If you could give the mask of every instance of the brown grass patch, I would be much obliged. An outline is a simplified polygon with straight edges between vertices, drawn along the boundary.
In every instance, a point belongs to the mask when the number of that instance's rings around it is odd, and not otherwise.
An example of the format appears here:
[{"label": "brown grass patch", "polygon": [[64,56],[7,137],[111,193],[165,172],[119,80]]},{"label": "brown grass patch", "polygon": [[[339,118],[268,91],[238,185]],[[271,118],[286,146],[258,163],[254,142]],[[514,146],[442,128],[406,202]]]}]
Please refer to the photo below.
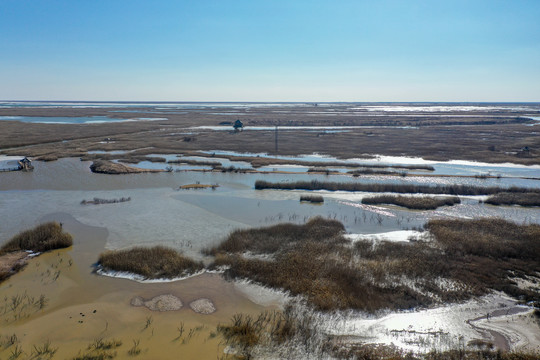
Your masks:
[{"label": "brown grass patch", "polygon": [[95,173],[108,174],[118,175],[119,174],[145,173],[163,172],[163,170],[149,169],[142,169],[121,164],[106,160],[95,160],[90,167],[90,170]]},{"label": "brown grass patch", "polygon": [[55,249],[64,248],[72,246],[73,242],[72,237],[70,234],[63,232],[62,226],[56,222],[50,222],[48,223],[42,224],[32,229],[24,231],[16,235],[3,245],[0,249],[0,255],[15,251],[28,250],[35,252],[43,252]]},{"label": "brown grass patch", "polygon": [[426,185],[404,184],[366,183],[344,182],[328,182],[315,180],[309,181],[284,182],[274,183],[261,180],[257,180],[254,186],[256,190],[272,189],[287,190],[316,190],[339,191],[378,192],[409,193],[437,194],[460,195],[489,195],[499,193],[504,191],[514,193],[524,193],[531,192],[540,193],[540,189],[516,187],[505,188],[497,187],[482,187],[467,185],[440,185],[432,186]]},{"label": "brown grass patch", "polygon": [[517,205],[527,207],[540,206],[540,193],[533,192],[525,193],[514,193],[502,192],[491,196],[484,202],[491,205]]},{"label": "brown grass patch", "polygon": [[99,256],[98,265],[108,270],[124,272],[128,272],[140,275],[148,279],[167,278],[174,278],[189,275],[202,270],[203,266],[201,262],[194,261],[184,256],[180,253],[172,249],[160,246],[156,246],[151,248],[137,247],[126,250],[108,251],[103,253]]},{"label": "brown grass patch", "polygon": [[[518,288],[508,277],[533,276],[540,270],[540,225],[519,225],[499,219],[463,220],[432,220],[425,226],[433,235],[433,241],[415,241],[408,243],[381,242],[374,246],[371,241],[358,241],[351,246],[351,242],[343,237],[343,225],[337,221],[315,218],[304,225],[284,224],[261,228],[234,231],[222,244],[206,252],[215,256],[214,266],[228,266],[224,276],[231,278],[248,278],[267,286],[284,289],[295,295],[302,295],[319,310],[346,309],[359,309],[367,311],[374,311],[385,308],[396,309],[406,309],[438,303],[464,300],[496,289],[526,300],[538,299],[538,293]],[[247,258],[242,255],[246,253],[271,255],[270,259]]]},{"label": "brown grass patch", "polygon": [[408,208],[408,209],[421,210],[433,210],[443,206],[452,206],[461,203],[459,197],[450,197],[438,198],[422,196],[423,197],[412,197],[388,195],[381,195],[383,196],[367,197],[362,199],[362,203],[372,205],[387,204],[391,204]]}]

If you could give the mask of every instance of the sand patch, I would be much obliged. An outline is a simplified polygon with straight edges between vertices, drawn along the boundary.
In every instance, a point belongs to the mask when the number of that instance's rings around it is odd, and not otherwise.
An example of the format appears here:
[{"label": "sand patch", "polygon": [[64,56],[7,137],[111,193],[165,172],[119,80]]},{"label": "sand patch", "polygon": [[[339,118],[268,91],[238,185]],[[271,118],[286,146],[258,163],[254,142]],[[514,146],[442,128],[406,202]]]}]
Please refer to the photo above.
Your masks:
[{"label": "sand patch", "polygon": [[141,297],[136,297],[132,298],[131,303],[132,306],[144,306],[150,310],[163,312],[164,311],[173,311],[181,309],[183,305],[182,301],[177,297],[170,294],[166,294],[157,296],[147,301],[146,301]]},{"label": "sand patch", "polygon": [[194,312],[201,314],[210,314],[215,312],[216,310],[215,306],[211,300],[205,298],[201,298],[191,302],[189,305]]}]

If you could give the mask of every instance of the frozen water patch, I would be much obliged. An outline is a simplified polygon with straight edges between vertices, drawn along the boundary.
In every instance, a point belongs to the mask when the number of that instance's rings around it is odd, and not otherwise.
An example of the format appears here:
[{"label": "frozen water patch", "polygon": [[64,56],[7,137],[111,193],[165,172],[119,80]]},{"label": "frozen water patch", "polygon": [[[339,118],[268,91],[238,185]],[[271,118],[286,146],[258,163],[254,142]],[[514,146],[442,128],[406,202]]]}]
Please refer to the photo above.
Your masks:
[{"label": "frozen water patch", "polygon": [[149,279],[141,275],[129,272],[109,270],[99,267],[94,271],[98,274],[104,276],[132,280],[141,283],[162,283],[173,282],[183,280],[203,274],[206,271],[204,270],[194,273],[173,278],[165,278]]},{"label": "frozen water patch", "polygon": [[[417,352],[426,352],[433,349],[444,350],[457,348],[461,344],[477,339],[492,340],[486,332],[470,324],[471,321],[477,321],[490,314],[490,322],[482,323],[482,327],[497,331],[498,322],[512,324],[507,326],[508,334],[503,334],[512,348],[526,341],[537,346],[540,342],[531,342],[531,329],[536,327],[535,331],[538,335],[538,324],[522,326],[523,322],[514,314],[531,312],[532,308],[517,304],[516,300],[499,293],[495,293],[459,304],[450,304],[431,309],[387,313],[377,316],[361,313],[320,314],[325,320],[327,333],[338,336],[347,336],[362,342],[373,343],[393,344],[404,349]],[[496,323],[492,325],[493,319],[498,319]]]},{"label": "frozen water patch", "polygon": [[234,282],[235,288],[253,302],[260,305],[265,306],[278,306],[283,308],[286,303],[293,298],[287,292],[266,287],[255,283],[249,280],[239,280]]},{"label": "frozen water patch", "polygon": [[346,234],[345,237],[353,242],[365,240],[377,242],[383,241],[396,242],[409,242],[411,237],[415,239],[422,238],[427,238],[427,233],[413,230],[401,230],[395,231],[373,234]]}]

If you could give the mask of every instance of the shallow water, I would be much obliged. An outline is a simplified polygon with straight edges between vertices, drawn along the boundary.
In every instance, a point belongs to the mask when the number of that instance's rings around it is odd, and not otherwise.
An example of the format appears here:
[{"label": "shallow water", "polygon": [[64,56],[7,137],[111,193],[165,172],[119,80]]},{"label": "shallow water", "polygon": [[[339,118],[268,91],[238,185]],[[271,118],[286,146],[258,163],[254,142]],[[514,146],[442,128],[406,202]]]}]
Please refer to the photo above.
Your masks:
[{"label": "shallow water", "polygon": [[[361,204],[362,197],[375,194],[363,193],[316,191],[326,199],[323,205],[299,203],[300,195],[312,193],[307,191],[254,190],[253,186],[257,178],[275,182],[318,179],[323,180],[371,182],[406,182],[434,184],[440,178],[417,177],[403,178],[375,176],[356,178],[342,176],[328,177],[324,175],[292,174],[249,174],[210,172],[179,172],[150,174],[112,175],[94,174],[89,171],[90,162],[82,162],[77,159],[62,159],[54,162],[34,162],[34,172],[9,172],[0,174],[0,218],[5,220],[0,227],[0,239],[4,241],[22,229],[34,226],[41,217],[50,213],[61,212],[72,214],[76,219],[90,225],[110,229],[105,247],[115,249],[138,245],[167,245],[184,251],[192,256],[201,257],[200,249],[216,244],[234,229],[255,226],[264,226],[286,221],[301,223],[314,216],[333,218],[342,221],[348,232],[359,234],[379,233],[421,227],[428,219],[440,217],[471,218],[482,216],[499,216],[521,222],[540,223],[540,213],[537,208],[499,207],[478,204],[484,197],[462,197],[462,204],[428,211],[411,211],[395,206],[368,206]],[[81,200],[90,200],[95,197],[107,199],[131,197],[130,202],[96,205],[80,205]],[[190,190],[178,190],[179,186],[196,183],[221,185],[216,189]],[[487,180],[463,179],[476,184],[488,184]],[[442,178],[445,183],[463,178]],[[507,185],[512,185],[512,179],[504,179]],[[163,163],[150,163],[165,167]]]},{"label": "shallow water", "polygon": [[59,124],[81,124],[104,123],[117,122],[140,121],[158,121],[169,120],[166,118],[141,118],[125,119],[113,118],[105,116],[94,116],[72,117],[50,117],[28,116],[0,116],[0,121],[4,120],[25,122],[26,123],[36,123]]}]

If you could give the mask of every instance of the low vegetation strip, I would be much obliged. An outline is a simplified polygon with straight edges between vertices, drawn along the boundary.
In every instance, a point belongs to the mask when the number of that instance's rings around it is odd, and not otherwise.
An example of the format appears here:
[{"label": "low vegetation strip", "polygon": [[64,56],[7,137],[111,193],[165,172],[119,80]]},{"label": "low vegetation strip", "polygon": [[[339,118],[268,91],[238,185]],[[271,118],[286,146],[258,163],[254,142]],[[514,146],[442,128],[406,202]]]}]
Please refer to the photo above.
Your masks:
[{"label": "low vegetation strip", "polygon": [[151,248],[137,247],[127,250],[107,251],[99,256],[98,264],[106,270],[110,270],[120,272],[127,272],[140,275],[148,279],[175,278],[189,275],[202,270],[203,264],[188,258],[173,249],[160,246],[150,247]]},{"label": "low vegetation strip", "polygon": [[214,190],[218,187],[219,187],[219,184],[203,184],[197,183],[195,184],[190,184],[182,185],[178,188],[181,190],[194,189],[201,189],[210,188]]},{"label": "low vegetation strip", "polygon": [[[229,278],[247,278],[268,286],[285,290],[294,295],[301,295],[319,310],[356,309],[373,312],[382,309],[408,309],[421,306],[464,300],[496,290],[527,301],[538,300],[538,292],[520,288],[509,278],[535,276],[540,269],[540,225],[520,225],[500,219],[458,220],[430,220],[426,226],[433,238],[429,241],[413,241],[406,243],[381,242],[374,246],[371,240],[360,240],[353,242],[345,238],[343,225],[337,221],[320,218],[314,218],[304,225],[284,224],[261,228],[235,231],[219,245],[205,252],[215,256],[213,267],[226,267],[225,276]],[[245,253],[267,255],[262,258],[246,257]]]},{"label": "low vegetation strip", "polygon": [[491,196],[484,202],[492,205],[517,205],[527,207],[540,206],[540,193],[536,192],[524,193],[515,193],[503,192]]},{"label": "low vegetation strip", "polygon": [[[434,168],[430,165],[413,165],[369,164],[348,162],[332,161],[313,161],[295,160],[274,158],[254,157],[250,158],[238,157],[234,157],[234,161],[250,161],[253,167],[259,167],[273,165],[295,165],[315,167],[330,167],[353,168],[357,168],[357,167],[378,169],[387,168],[410,170],[417,170],[434,171]],[[233,160],[230,156],[229,159]]]},{"label": "low vegetation strip", "polygon": [[90,167],[90,170],[95,173],[110,174],[114,175],[123,174],[141,173],[156,172],[161,172],[164,170],[148,169],[143,169],[137,168],[114,162],[106,160],[95,160]]},{"label": "low vegetation strip", "polygon": [[338,182],[326,182],[315,180],[309,181],[285,182],[273,183],[258,179],[255,183],[255,190],[271,189],[290,190],[316,190],[339,191],[378,192],[409,193],[437,194],[460,195],[490,195],[502,192],[517,193],[526,193],[531,192],[536,193],[540,193],[540,189],[516,187],[505,188],[497,187],[482,187],[467,185],[440,185],[432,186],[426,185],[404,184],[372,183]]},{"label": "low vegetation strip", "polygon": [[124,197],[117,199],[103,199],[95,197],[94,196],[93,200],[83,200],[81,201],[81,205],[86,205],[93,204],[93,205],[108,204],[119,203],[131,201],[131,197],[126,198]]},{"label": "low vegetation strip", "polygon": [[312,195],[303,195],[300,197],[300,201],[303,202],[319,203],[323,203],[324,202],[324,198],[322,196]]},{"label": "low vegetation strip", "polygon": [[362,203],[372,205],[387,204],[391,204],[404,207],[415,210],[433,210],[443,206],[452,206],[461,203],[459,197],[450,197],[438,198],[424,196],[420,197],[399,196],[389,195],[383,195],[379,196],[362,198]]}]

